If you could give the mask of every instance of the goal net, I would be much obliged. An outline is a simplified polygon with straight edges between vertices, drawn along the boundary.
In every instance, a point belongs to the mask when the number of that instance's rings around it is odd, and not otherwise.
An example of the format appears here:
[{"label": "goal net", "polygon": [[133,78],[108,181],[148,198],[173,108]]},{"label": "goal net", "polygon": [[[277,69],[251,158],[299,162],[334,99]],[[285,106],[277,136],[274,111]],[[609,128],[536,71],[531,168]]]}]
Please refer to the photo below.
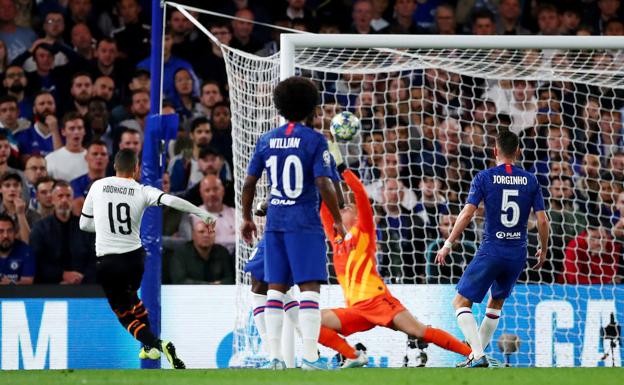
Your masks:
[{"label": "goal net", "polygon": [[[531,269],[538,243],[535,221],[530,220],[527,268],[504,308],[499,326],[487,353],[514,366],[593,366],[621,364],[619,339],[614,335],[624,310],[624,291],[619,284],[623,272],[621,248],[624,235],[624,198],[623,189],[624,167],[622,116],[624,82],[623,51],[604,49],[455,49],[295,47],[289,71],[280,66],[280,55],[260,57],[224,47],[232,112],[237,209],[246,168],[258,137],[280,123],[271,94],[280,79],[280,71],[312,78],[321,92],[321,102],[312,126],[325,132],[333,115],[340,111],[353,111],[362,121],[362,130],[356,139],[341,146],[348,166],[359,174],[373,202],[378,232],[377,269],[397,297],[424,322],[445,328],[461,338],[451,305],[455,285],[474,255],[483,236],[482,209],[451,252],[449,266],[434,265],[435,254],[442,245],[466,199],[470,184],[476,173],[494,164],[494,137],[505,128],[520,135],[522,153],[518,164],[536,174],[543,190],[552,227],[548,262],[539,272]],[[237,249],[238,314],[235,335],[235,358],[231,365],[254,366],[263,356],[250,312],[247,279],[242,270],[253,248],[239,241]],[[375,366],[412,366],[423,358],[417,346],[395,332],[370,332],[348,338],[352,342],[362,341],[369,349]],[[458,358],[427,346],[428,366],[446,366]],[[339,285],[330,285],[324,292],[322,307],[342,305]],[[478,323],[485,313],[485,305],[475,306]],[[330,283],[336,283],[329,256]],[[266,198],[266,189],[261,189],[258,200]],[[512,215],[502,207],[502,215]]]}]

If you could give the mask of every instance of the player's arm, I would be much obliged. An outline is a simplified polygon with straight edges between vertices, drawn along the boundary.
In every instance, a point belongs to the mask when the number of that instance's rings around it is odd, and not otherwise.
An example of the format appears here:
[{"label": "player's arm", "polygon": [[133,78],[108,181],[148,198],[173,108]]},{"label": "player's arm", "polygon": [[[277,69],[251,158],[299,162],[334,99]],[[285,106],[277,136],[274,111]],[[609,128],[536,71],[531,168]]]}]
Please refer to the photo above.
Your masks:
[{"label": "player's arm", "polygon": [[358,215],[358,224],[362,230],[368,233],[375,233],[375,226],[372,207],[364,186],[358,177],[350,170],[346,169],[342,174],[346,183],[353,192]]},{"label": "player's arm", "polygon": [[333,227],[335,237],[344,238],[346,231],[343,225],[335,189],[333,183],[329,177],[320,176],[320,177],[315,178],[315,183],[323,201],[332,216],[334,222]]},{"label": "player's arm", "polygon": [[169,194],[163,192],[160,196],[157,201],[158,204],[170,207],[179,211],[187,213],[196,215],[205,223],[210,225],[215,223],[216,217],[205,210],[200,208],[185,200]]},{"label": "player's arm", "polygon": [[471,222],[478,207],[474,204],[468,203],[464,207],[458,216],[456,221],[450,234],[443,246],[438,252],[436,258],[436,263],[443,265],[445,265],[445,257],[448,255],[452,248],[454,243],[461,235],[466,228]]},{"label": "player's arm", "polygon": [[540,248],[536,251],[536,256],[538,260],[537,264],[532,269],[540,269],[546,261],[546,257],[548,248],[549,236],[549,221],[545,211],[541,210],[536,212],[537,224],[538,233],[540,241]]},{"label": "player's arm", "polygon": [[241,226],[241,234],[245,242],[250,243],[253,241],[253,237],[257,235],[257,231],[254,221],[253,223],[252,210],[253,202],[255,195],[258,178],[254,175],[247,175],[243,183],[241,200],[243,223]]},{"label": "player's arm", "polygon": [[94,233],[95,232],[95,228],[93,210],[93,201],[92,194],[93,188],[91,188],[86,197],[84,203],[82,207],[79,224],[80,228],[82,231]]}]

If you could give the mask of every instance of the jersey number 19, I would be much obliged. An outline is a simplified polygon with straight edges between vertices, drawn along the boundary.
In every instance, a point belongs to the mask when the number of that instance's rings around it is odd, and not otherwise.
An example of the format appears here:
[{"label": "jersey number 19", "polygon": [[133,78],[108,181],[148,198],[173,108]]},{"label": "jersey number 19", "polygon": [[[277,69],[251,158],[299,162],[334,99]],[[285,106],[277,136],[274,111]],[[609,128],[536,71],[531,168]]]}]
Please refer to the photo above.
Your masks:
[{"label": "jersey number 19", "polygon": [[116,221],[120,223],[121,225],[117,227],[120,234],[124,235],[128,235],[132,233],[131,225],[130,210],[130,206],[126,203],[121,203],[117,204],[114,211],[113,203],[109,201],[108,206],[108,213],[110,229],[112,234],[116,234],[116,227],[115,221],[114,216],[114,212],[116,212]]}]

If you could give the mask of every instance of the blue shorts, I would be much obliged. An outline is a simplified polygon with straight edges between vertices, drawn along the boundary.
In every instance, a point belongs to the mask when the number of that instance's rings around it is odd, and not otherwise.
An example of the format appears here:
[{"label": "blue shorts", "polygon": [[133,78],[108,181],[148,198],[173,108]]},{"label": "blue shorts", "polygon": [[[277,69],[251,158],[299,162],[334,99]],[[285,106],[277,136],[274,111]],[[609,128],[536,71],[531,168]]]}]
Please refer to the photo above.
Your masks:
[{"label": "blue shorts", "polygon": [[266,283],[275,284],[288,284],[292,282],[296,284],[313,281],[326,281],[328,276],[326,265],[326,248],[325,235],[321,233],[280,232],[266,231],[265,236],[265,262],[264,266]]},{"label": "blue shorts", "polygon": [[252,277],[256,280],[264,282],[265,280],[264,268],[265,250],[265,238],[263,237],[257,244],[244,268],[244,272],[250,273]]},{"label": "blue shorts", "polygon": [[505,259],[488,255],[482,252],[477,253],[464,272],[457,286],[458,293],[475,303],[481,303],[491,286],[491,299],[506,299],[511,293],[514,286],[525,267],[526,259]]}]

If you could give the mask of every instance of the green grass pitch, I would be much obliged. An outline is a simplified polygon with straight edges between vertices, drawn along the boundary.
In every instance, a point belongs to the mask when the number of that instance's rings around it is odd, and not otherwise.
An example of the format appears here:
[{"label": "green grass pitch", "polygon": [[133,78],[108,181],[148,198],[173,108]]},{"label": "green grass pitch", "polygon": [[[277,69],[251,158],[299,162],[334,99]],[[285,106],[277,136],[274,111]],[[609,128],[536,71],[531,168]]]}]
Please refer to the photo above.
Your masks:
[{"label": "green grass pitch", "polygon": [[411,368],[409,369],[358,369],[324,372],[304,372],[300,370],[288,370],[284,372],[277,372],[261,370],[188,370],[184,371],[162,370],[69,370],[47,371],[0,371],[0,383],[4,385],[176,385],[228,385],[232,384],[251,385],[259,384],[276,385],[313,385],[434,385],[440,384],[449,385],[525,385],[624,385],[624,368],[555,368],[551,369],[539,368],[459,369],[427,368]]}]

